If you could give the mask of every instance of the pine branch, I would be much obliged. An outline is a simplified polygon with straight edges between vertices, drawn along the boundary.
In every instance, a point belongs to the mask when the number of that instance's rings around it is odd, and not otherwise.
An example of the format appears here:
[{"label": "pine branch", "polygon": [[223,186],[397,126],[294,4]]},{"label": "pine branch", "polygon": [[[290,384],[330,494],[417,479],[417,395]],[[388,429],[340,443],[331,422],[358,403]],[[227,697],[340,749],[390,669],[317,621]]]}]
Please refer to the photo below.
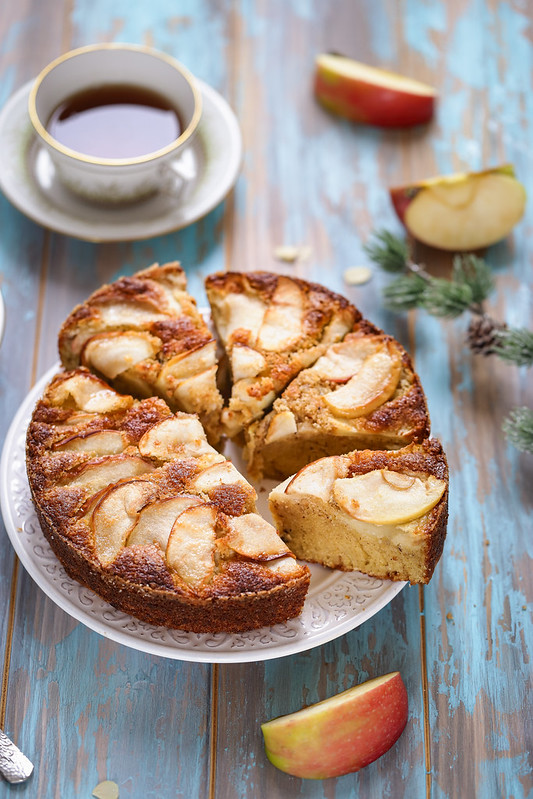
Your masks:
[{"label": "pine branch", "polygon": [[457,317],[470,308],[473,303],[473,291],[469,284],[465,283],[458,283],[444,279],[436,278],[432,278],[427,284],[421,299],[422,306],[431,314],[438,317],[446,317],[453,318]]},{"label": "pine branch", "polygon": [[521,407],[513,410],[505,420],[502,428],[510,443],[521,451],[526,452],[533,453],[533,411],[526,407]]},{"label": "pine branch", "polygon": [[408,247],[406,241],[398,237],[386,230],[381,230],[374,233],[374,242],[369,242],[364,246],[364,250],[370,259],[384,270],[390,273],[396,273],[403,272],[408,268],[409,258]]},{"label": "pine branch", "polygon": [[515,364],[519,366],[533,366],[533,332],[523,328],[512,328],[503,330],[497,331],[495,335],[495,341],[492,350],[496,355],[504,360]]},{"label": "pine branch", "polygon": [[383,292],[385,307],[389,310],[396,312],[406,311],[413,308],[420,306],[422,297],[426,289],[427,284],[425,279],[417,275],[402,275],[387,285]]},{"label": "pine branch", "polygon": [[494,291],[495,285],[493,276],[489,266],[484,260],[471,254],[459,255],[455,257],[453,262],[452,281],[460,285],[469,286],[472,298],[471,302],[472,308],[476,313],[475,306],[480,306],[489,296]]}]

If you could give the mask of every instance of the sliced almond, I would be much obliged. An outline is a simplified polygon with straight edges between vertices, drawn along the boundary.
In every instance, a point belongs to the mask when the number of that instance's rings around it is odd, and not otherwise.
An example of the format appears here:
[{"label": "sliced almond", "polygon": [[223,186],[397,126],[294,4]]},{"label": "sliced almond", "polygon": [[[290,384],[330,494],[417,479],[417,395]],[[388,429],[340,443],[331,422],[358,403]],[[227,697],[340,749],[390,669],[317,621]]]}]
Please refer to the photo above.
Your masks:
[{"label": "sliced almond", "polygon": [[116,331],[105,334],[100,334],[89,339],[82,350],[81,359],[83,365],[91,366],[109,379],[114,379],[120,374],[138,363],[155,356],[161,347],[161,340],[143,331]]},{"label": "sliced almond", "polygon": [[154,494],[154,487],[152,483],[141,480],[133,480],[111,487],[100,500],[94,509],[91,522],[95,551],[101,563],[106,566],[113,562],[123,547],[136,521],[138,512]]},{"label": "sliced almond", "polygon": [[398,385],[402,368],[401,355],[387,343],[376,352],[365,360],[359,371],[342,387],[323,396],[324,402],[334,414],[352,418],[367,414],[376,409],[390,398]]},{"label": "sliced almond", "polygon": [[290,553],[289,549],[279,536],[274,527],[257,514],[251,513],[230,519],[228,523],[228,532],[223,541],[236,552],[242,556],[253,560],[268,561]]},{"label": "sliced almond", "polygon": [[372,276],[372,272],[370,268],[365,266],[354,266],[346,269],[343,273],[344,281],[349,285],[360,285],[364,284],[370,280]]},{"label": "sliced almond", "polygon": [[174,523],[182,512],[193,506],[203,504],[201,499],[192,495],[181,495],[170,498],[153,502],[142,508],[127,540],[127,546],[157,544],[165,552],[167,547],[168,539]]},{"label": "sliced almond", "polygon": [[375,470],[349,478],[336,479],[333,486],[333,496],[338,505],[356,519],[379,525],[398,525],[419,518],[428,512],[439,502],[446,488],[446,482],[431,475],[423,478],[415,477],[411,486],[403,490],[399,490],[384,478],[384,470]]},{"label": "sliced almond", "polygon": [[105,780],[101,782],[93,789],[92,794],[97,799],[119,799],[119,787],[116,782],[109,780]]},{"label": "sliced almond", "polygon": [[216,508],[207,504],[202,504],[188,509],[179,515],[174,524],[168,540],[166,552],[166,561],[169,568],[178,574],[182,579],[193,587],[210,578],[214,571],[215,565],[215,559],[214,555],[216,538],[215,527],[217,516]]}]

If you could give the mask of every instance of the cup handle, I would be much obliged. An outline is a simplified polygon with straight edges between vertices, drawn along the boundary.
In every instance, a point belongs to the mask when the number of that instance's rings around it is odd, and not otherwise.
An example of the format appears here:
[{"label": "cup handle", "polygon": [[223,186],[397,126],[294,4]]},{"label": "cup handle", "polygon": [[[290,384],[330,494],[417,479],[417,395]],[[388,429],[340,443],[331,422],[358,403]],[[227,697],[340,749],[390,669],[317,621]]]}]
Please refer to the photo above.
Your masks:
[{"label": "cup handle", "polygon": [[197,165],[190,150],[186,150],[179,157],[165,163],[160,168],[160,191],[175,197],[180,197],[197,175]]}]

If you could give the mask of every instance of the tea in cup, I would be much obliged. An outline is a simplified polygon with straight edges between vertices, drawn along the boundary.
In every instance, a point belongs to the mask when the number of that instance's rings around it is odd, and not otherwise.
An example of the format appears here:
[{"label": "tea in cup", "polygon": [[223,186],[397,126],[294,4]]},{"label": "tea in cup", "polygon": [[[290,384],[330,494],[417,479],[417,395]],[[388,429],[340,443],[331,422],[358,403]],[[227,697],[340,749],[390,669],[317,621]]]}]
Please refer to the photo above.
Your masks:
[{"label": "tea in cup", "polygon": [[102,44],[79,48],[60,57],[47,66],[36,79],[29,96],[29,116],[39,141],[46,148],[59,178],[69,189],[87,199],[108,203],[121,203],[140,200],[171,182],[178,155],[191,143],[201,117],[201,97],[191,74],[177,61],[168,55],[142,46],[126,44]]}]

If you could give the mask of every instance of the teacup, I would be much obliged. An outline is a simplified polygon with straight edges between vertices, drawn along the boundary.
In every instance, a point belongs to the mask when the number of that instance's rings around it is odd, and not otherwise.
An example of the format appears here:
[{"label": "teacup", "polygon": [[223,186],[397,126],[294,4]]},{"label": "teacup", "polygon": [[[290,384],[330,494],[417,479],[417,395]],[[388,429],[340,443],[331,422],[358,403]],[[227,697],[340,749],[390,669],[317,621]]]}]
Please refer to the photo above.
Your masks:
[{"label": "teacup", "polygon": [[[83,47],[69,52],[53,61],[38,76],[32,88],[29,99],[29,113],[32,125],[40,142],[48,152],[60,181],[77,194],[94,201],[109,203],[121,203],[139,200],[170,184],[178,156],[191,142],[201,118],[201,97],[192,75],[175,59],[161,52],[138,45],[109,43]],[[181,130],[177,127],[170,140],[150,151],[120,156],[120,152],[114,152],[112,157],[83,151],[83,145],[79,150],[60,141],[50,131],[52,116],[62,106],[75,105],[77,99],[87,96],[92,92],[120,92],[122,86],[128,92],[143,92],[164,100],[163,104],[174,112],[181,125]],[[80,113],[78,123],[83,126],[83,118]]]}]

